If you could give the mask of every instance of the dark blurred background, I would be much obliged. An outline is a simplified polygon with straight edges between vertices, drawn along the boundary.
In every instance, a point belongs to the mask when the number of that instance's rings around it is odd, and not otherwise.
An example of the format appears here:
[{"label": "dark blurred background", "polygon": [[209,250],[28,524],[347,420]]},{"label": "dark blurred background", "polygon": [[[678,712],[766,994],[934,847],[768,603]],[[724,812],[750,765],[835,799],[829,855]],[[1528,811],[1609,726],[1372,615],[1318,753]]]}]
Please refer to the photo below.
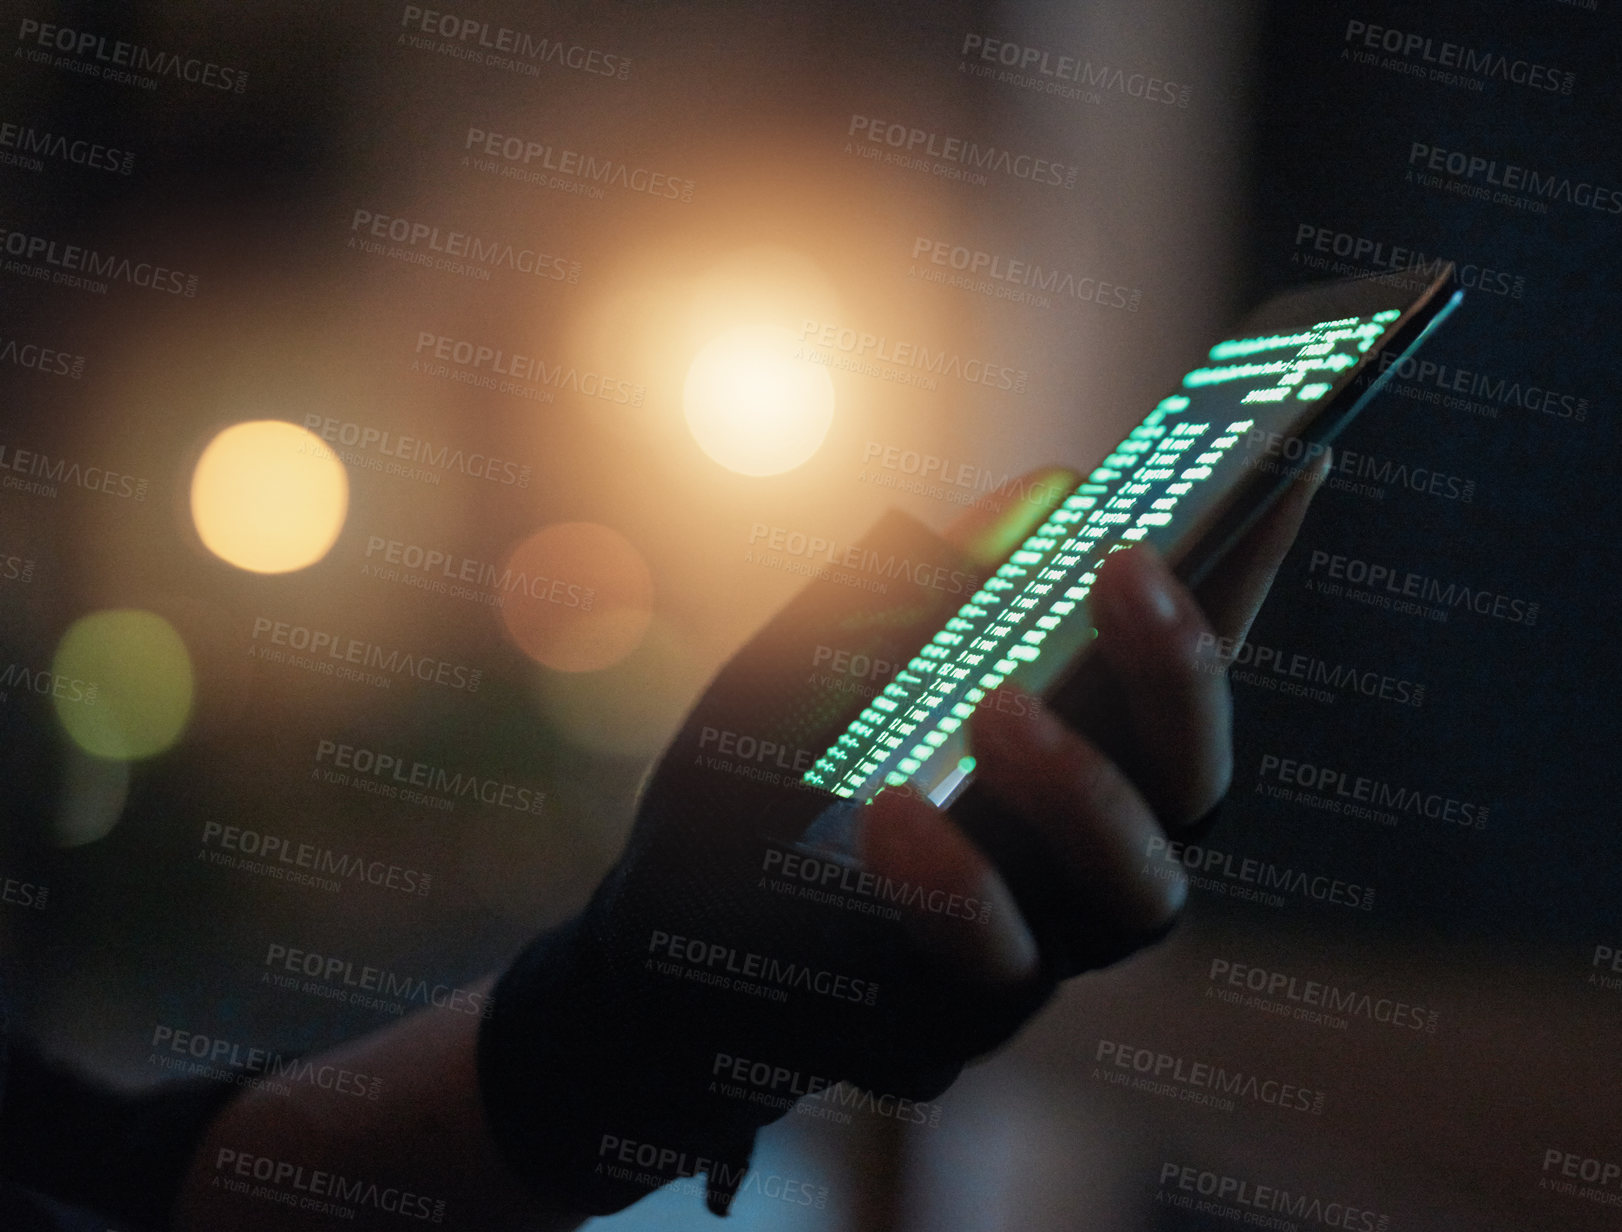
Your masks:
[{"label": "dark blurred background", "polygon": [[[1622,988],[1597,951],[1622,950],[1616,825],[1615,313],[1622,193],[1615,12],[1569,3],[1182,6],[1100,5],[493,5],[455,14],[597,54],[529,73],[464,58],[475,43],[424,35],[410,5],[7,7],[1,287],[0,744],[0,952],[24,1026],[54,1049],[126,1082],[156,1078],[159,1026],[283,1050],[316,1048],[390,1021],[389,1014],[266,984],[266,948],[281,944],[450,984],[470,982],[579,905],[619,849],[639,780],[710,673],[802,580],[758,552],[773,530],[847,544],[891,504],[939,527],[991,480],[1055,461],[1084,466],[1145,412],[1246,307],[1283,286],[1344,273],[1459,263],[1466,305],[1356,424],[1252,635],[1252,645],[1354,669],[1375,686],[1290,694],[1264,666],[1240,674],[1234,800],[1211,848],[1376,889],[1368,912],[1295,895],[1272,907],[1196,888],[1185,922],[1164,946],[1074,985],[1008,1051],[964,1077],[933,1126],[794,1115],[765,1134],[759,1168],[828,1187],[815,1210],[745,1191],[733,1219],[746,1228],[1223,1228],[1245,1215],[1188,1209],[1204,1173],[1318,1198],[1294,1227],[1334,1226],[1333,1202],[1389,1218],[1390,1229],[1616,1228],[1618,1206],[1545,1187],[1547,1152],[1622,1161],[1614,1114]],[[729,330],[770,328],[800,343],[826,325],[923,343],[1026,374],[1023,393],[941,377],[934,389],[834,368],[827,435],[777,451],[775,474],[742,473],[695,407],[690,365]],[[192,476],[216,433],[261,419],[326,425],[347,477],[347,511],[326,554],[292,573],[250,572],[211,551]],[[1325,1094],[1319,1114],[1242,1100],[1230,1111],[1104,1081],[1103,1041],[1219,1064]],[[854,116],[995,144],[1077,169],[1071,188],[991,173],[982,185],[865,157]],[[543,252],[570,276],[435,270],[351,246],[358,210]],[[383,688],[257,657],[276,621],[480,672],[477,691],[397,675]],[[1322,592],[1327,558],[1347,557],[1537,606],[1535,622],[1451,608],[1443,621]],[[1284,758],[1473,805],[1480,829],[1405,811],[1389,825],[1269,794]],[[223,66],[228,88],[164,76],[150,89],[26,58],[43,22]],[[538,812],[460,797],[417,803],[319,777],[341,744],[545,795]],[[457,597],[372,567],[407,546],[564,579],[600,601]],[[217,863],[225,826],[411,872],[421,894],[346,878],[336,890]],[[1435,1030],[1410,1030],[1355,1011],[1328,1025],[1222,999],[1235,965],[1334,986],[1358,1004],[1419,1007]],[[1028,298],[931,281],[926,241],[1066,270],[1088,293]],[[196,275],[192,296],[108,278],[104,294],[28,274],[34,237]],[[553,172],[526,183],[472,129],[624,166],[624,184]],[[505,388],[479,385],[490,369],[433,357],[441,339],[544,360]],[[1009,69],[978,56],[988,39],[1087,65],[1092,84]],[[665,1193],[604,1224],[706,1227],[693,1196]],[[17,450],[129,477],[126,487],[47,481]],[[93,721],[128,697],[125,726],[155,746],[110,756]],[[394,474],[364,429],[427,441],[429,460]],[[133,639],[90,613],[134,610],[163,618]],[[178,720],[138,701],[191,678]],[[108,676],[94,703],[67,696],[86,663]],[[887,455],[940,461],[923,491]],[[523,482],[482,479],[471,456],[501,458]],[[1420,706],[1379,698],[1385,680],[1423,688]]]}]

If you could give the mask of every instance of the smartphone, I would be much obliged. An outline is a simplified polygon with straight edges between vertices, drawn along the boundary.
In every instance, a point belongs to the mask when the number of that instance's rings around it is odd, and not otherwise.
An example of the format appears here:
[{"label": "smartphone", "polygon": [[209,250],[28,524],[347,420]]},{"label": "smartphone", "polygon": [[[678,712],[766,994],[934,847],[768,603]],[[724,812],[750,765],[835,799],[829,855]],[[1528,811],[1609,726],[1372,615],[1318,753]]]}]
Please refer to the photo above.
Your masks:
[{"label": "smartphone", "polygon": [[830,793],[846,805],[826,811],[801,840],[831,852],[840,848],[840,820],[887,785],[909,783],[941,808],[951,806],[971,786],[975,771],[965,723],[987,692],[1007,680],[1042,698],[1062,716],[1085,709],[1092,627],[1086,602],[1100,562],[1110,553],[1140,543],[1152,544],[1187,584],[1197,584],[1378,391],[1393,369],[1412,354],[1463,299],[1450,263],[1417,288],[1411,277],[1371,276],[1310,285],[1280,293],[1254,311],[1164,398],[995,570],[847,727],[803,776],[803,785]]}]

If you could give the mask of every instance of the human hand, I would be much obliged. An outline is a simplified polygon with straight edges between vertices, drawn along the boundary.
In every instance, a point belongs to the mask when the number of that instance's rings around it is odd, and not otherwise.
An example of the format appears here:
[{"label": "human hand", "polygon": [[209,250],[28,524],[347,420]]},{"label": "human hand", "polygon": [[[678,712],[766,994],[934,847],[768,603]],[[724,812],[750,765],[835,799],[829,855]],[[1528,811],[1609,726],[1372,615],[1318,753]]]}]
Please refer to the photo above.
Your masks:
[{"label": "human hand", "polygon": [[[1004,709],[983,704],[970,726],[984,787],[975,835],[906,791],[883,791],[857,822],[862,869],[796,852],[796,842],[830,798],[801,786],[798,771],[845,726],[852,698],[807,689],[807,670],[831,640],[874,659],[902,663],[962,600],[926,587],[901,587],[879,599],[831,575],[810,584],[732,659],[710,685],[649,779],[626,851],[580,916],[537,940],[502,978],[480,1040],[480,1084],[493,1133],[514,1169],[565,1208],[593,1215],[621,1209],[655,1187],[702,1171],[711,1209],[723,1214],[743,1179],[756,1129],[786,1113],[799,1093],[842,1081],[896,1099],[933,1100],[971,1059],[1004,1041],[1047,1000],[1060,979],[1119,958],[1160,935],[1182,905],[1184,886],[1143,875],[1143,840],[1196,820],[1225,793],[1231,762],[1228,695],[1219,639],[1243,636],[1297,528],[1322,469],[1294,488],[1230,555],[1219,576],[1193,596],[1143,549],[1113,554],[1093,591],[1103,687],[1079,732],[1021,693]],[[971,514],[941,537],[891,514],[863,546],[932,579],[971,577],[996,561],[998,540],[1024,536],[1020,521],[1046,516],[1028,501]],[[789,773],[775,773],[743,749],[790,751]],[[1073,485],[1046,471],[1056,498]],[[740,1084],[739,1072],[774,1076]]]},{"label": "human hand", "polygon": [[[1090,596],[1090,613],[1099,634],[1087,705],[1067,723],[1040,700],[1006,684],[979,704],[969,728],[989,828],[1023,823],[1027,839],[1013,855],[1027,881],[1014,883],[953,819],[907,790],[885,790],[864,812],[858,838],[865,867],[895,881],[925,884],[994,905],[984,926],[931,914],[910,921],[922,944],[945,961],[963,963],[991,985],[1017,984],[1047,973],[1060,979],[1123,957],[1169,929],[1186,897],[1186,882],[1175,866],[1149,873],[1143,857],[1151,837],[1193,837],[1227,793],[1232,770],[1231,699],[1226,673],[1234,648],[1245,638],[1329,466],[1327,451],[1229,552],[1213,575],[1191,594],[1150,547],[1138,546],[1106,557]],[[949,543],[993,559],[1046,510],[1029,510],[1011,526],[994,505],[968,513],[944,534]],[[1045,948],[1020,908],[1021,896],[1047,914]],[[1030,491],[1039,473],[1063,490],[1068,473],[1039,472],[1017,482]]]}]

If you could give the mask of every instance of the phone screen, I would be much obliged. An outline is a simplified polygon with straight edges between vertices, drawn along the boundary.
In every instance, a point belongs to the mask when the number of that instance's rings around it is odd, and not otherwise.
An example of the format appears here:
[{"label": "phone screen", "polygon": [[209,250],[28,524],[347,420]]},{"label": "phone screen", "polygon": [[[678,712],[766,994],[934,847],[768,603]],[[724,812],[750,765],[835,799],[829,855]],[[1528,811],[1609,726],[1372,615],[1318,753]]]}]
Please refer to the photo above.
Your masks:
[{"label": "phone screen", "polygon": [[1155,546],[1186,580],[1204,572],[1374,393],[1396,358],[1406,358],[1461,299],[1449,267],[1417,293],[1386,280],[1354,279],[1288,293],[1264,304],[1154,408],[1000,565],[848,726],[804,775],[803,783],[854,802],[869,799],[885,785],[911,783],[938,805],[947,805],[966,786],[973,770],[965,726],[977,703],[1006,679],[1035,694],[1051,696],[1075,667],[1095,635],[1086,604],[1099,565],[1107,554],[1144,541]]}]

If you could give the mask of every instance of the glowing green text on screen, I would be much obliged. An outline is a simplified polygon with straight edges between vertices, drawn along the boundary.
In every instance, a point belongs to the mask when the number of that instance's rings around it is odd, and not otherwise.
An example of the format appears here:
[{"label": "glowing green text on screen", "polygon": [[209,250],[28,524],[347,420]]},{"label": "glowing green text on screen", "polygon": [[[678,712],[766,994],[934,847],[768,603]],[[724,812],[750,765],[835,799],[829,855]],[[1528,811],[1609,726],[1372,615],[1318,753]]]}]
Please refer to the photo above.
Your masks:
[{"label": "glowing green text on screen", "polygon": [[805,774],[802,781],[847,798],[906,782],[966,721],[977,704],[1024,661],[1035,661],[1045,640],[1089,593],[1102,558],[1170,523],[1181,500],[1207,479],[1255,420],[1232,415],[1246,407],[1322,398],[1401,314],[1393,308],[1370,315],[1325,321],[1299,332],[1222,342],[1208,352],[1212,366],[1196,368],[1183,378],[1183,392],[1164,399],[1007,559],[870,703]]}]

